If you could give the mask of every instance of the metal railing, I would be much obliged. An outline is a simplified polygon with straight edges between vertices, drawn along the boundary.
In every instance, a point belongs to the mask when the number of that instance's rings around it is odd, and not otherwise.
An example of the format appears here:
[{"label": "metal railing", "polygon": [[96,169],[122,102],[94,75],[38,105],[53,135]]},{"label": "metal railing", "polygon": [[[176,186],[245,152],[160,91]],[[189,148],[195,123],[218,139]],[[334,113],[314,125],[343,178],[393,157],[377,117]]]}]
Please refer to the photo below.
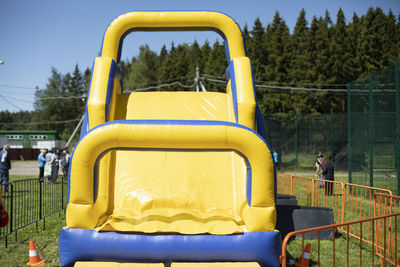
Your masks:
[{"label": "metal railing", "polygon": [[[384,204],[386,202],[378,203],[373,199],[375,195],[380,194],[392,196],[392,192],[389,190],[354,184],[344,183],[334,181],[324,180],[282,173],[278,173],[278,193],[290,194],[296,196],[299,205],[317,207],[328,207],[332,209],[334,216],[335,223],[341,223],[374,217],[376,213],[373,209],[385,209]],[[349,225],[349,229],[344,229],[342,226],[337,229],[342,232],[348,232],[350,236],[361,240],[368,243],[371,243],[372,236],[368,235],[360,236],[360,232],[369,232],[371,227],[368,223],[363,225],[364,229],[359,230],[359,224]],[[393,204],[390,207],[390,213],[394,213]],[[390,201],[386,200],[387,203],[393,203],[392,198]],[[397,207],[397,212],[399,212],[400,203]],[[390,214],[387,212],[379,215]]]},{"label": "metal railing", "polygon": [[7,226],[3,228],[0,228],[0,239],[5,239],[5,244],[7,248],[8,237],[13,233],[15,233],[15,240],[17,240],[17,233],[20,229],[43,220],[47,217],[65,209],[67,201],[67,186],[66,182],[59,178],[57,183],[49,183],[41,182],[37,179],[28,179],[12,181],[8,185],[8,192],[3,194],[3,199],[5,203],[6,209],[9,215],[9,222]]},{"label": "metal railing", "polygon": [[[386,222],[376,224],[375,237],[376,241],[377,239],[376,253],[381,259],[381,260],[389,263],[395,265],[396,263],[399,264],[398,259],[398,246],[397,233],[400,229],[399,221],[398,221],[391,218]],[[374,216],[381,216],[400,212],[400,196],[395,196],[387,194],[379,193],[374,193]],[[382,238],[386,236],[386,238]]]},{"label": "metal railing", "polygon": [[[311,246],[311,251],[309,260],[318,265],[329,266],[366,266],[370,263],[373,267],[376,261],[377,255],[382,266],[386,266],[386,262],[399,267],[398,234],[398,225],[400,213],[393,213],[365,219],[313,228],[291,232],[283,239],[281,261],[282,267],[286,267],[290,258],[287,249],[290,242],[296,236],[301,236],[301,251],[304,251],[305,234],[313,232],[317,233],[318,237],[316,241],[316,250],[315,245]],[[350,242],[351,234],[349,229],[357,224],[359,231],[359,242]],[[331,230],[333,234],[332,241],[325,242],[321,245],[322,242],[320,236],[322,231]],[[338,241],[336,231],[344,228],[345,240],[344,244],[337,245]],[[392,235],[387,235],[388,227],[390,221],[394,221],[394,231],[390,231]],[[371,236],[371,242],[367,245],[363,246],[363,236]],[[364,225],[370,225],[369,231],[364,232]],[[389,249],[388,243],[394,249]],[[324,252],[321,256],[321,249]],[[328,246],[331,246],[331,252]],[[358,252],[358,255],[354,255]]]}]

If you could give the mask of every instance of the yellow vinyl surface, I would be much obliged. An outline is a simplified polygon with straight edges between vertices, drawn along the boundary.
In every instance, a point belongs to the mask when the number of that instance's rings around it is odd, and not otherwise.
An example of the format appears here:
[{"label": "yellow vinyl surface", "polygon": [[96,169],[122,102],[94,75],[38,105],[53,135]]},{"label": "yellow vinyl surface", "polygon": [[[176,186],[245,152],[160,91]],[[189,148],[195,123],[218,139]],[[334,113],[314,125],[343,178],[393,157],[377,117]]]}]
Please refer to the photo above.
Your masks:
[{"label": "yellow vinyl surface", "polygon": [[[255,122],[255,99],[249,58],[245,57],[242,37],[236,24],[228,16],[211,12],[189,12],[185,14],[173,12],[135,12],[122,16],[112,23],[106,33],[101,56],[95,61],[87,107],[88,119],[86,129],[90,130],[80,141],[76,147],[72,159],[70,177],[70,196],[67,211],[67,227],[95,229],[101,231],[141,232],[150,233],[160,232],[190,234],[208,233],[213,234],[229,234],[250,231],[271,231],[275,229],[276,213],[274,195],[274,167],[271,154],[265,142],[254,132]],[[163,19],[168,27],[213,27],[221,30],[227,38],[231,61],[225,93],[207,92],[143,92],[121,93],[121,75],[114,75],[120,39],[124,32],[135,27],[158,27]]]},{"label": "yellow vinyl surface", "polygon": [[246,203],[245,193],[246,177],[246,168],[244,160],[235,152],[216,152],[138,151],[118,151],[116,157],[116,164],[113,213],[101,229],[109,229],[128,230],[133,224],[136,231],[149,232],[157,232],[160,228],[167,232],[178,232],[187,234],[211,232],[225,234],[244,231],[244,223],[240,214]]}]

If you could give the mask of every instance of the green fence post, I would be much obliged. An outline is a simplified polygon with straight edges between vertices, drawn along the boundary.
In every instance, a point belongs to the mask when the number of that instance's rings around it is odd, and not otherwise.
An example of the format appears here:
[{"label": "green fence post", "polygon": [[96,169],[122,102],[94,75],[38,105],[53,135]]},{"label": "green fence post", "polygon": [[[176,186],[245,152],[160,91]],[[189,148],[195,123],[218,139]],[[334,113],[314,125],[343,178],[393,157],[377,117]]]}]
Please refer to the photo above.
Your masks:
[{"label": "green fence post", "polygon": [[395,90],[396,110],[396,153],[395,158],[396,156],[395,164],[396,162],[397,176],[397,193],[399,196],[400,192],[400,141],[400,96],[399,75],[399,63],[397,60],[394,65],[395,79]]},{"label": "green fence post", "polygon": [[347,86],[347,122],[348,148],[348,182],[352,184],[352,123],[351,118],[352,114],[351,105],[351,83],[348,83]]},{"label": "green fence post", "polygon": [[298,167],[298,142],[299,138],[298,137],[299,133],[298,126],[298,109],[296,109],[295,125],[296,129],[295,136],[295,145],[296,161],[296,170]]},{"label": "green fence post", "polygon": [[372,188],[373,186],[373,85],[372,83],[373,79],[373,75],[369,73],[369,142],[369,173],[370,171],[369,184]]}]

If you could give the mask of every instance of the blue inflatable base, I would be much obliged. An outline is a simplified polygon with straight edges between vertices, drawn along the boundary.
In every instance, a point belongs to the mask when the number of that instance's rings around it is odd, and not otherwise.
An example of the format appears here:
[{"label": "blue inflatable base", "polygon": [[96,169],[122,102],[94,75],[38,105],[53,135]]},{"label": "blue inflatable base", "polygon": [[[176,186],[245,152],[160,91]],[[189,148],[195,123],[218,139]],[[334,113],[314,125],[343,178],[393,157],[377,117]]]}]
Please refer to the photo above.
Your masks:
[{"label": "blue inflatable base", "polygon": [[247,232],[242,234],[222,235],[207,235],[151,234],[108,232],[99,232],[89,229],[79,229],[63,228],[60,233],[59,244],[60,261],[62,266],[73,266],[76,261],[104,261],[127,262],[161,262],[165,263],[176,262],[257,262],[262,266],[280,266],[279,256],[281,255],[281,239],[279,231]]}]

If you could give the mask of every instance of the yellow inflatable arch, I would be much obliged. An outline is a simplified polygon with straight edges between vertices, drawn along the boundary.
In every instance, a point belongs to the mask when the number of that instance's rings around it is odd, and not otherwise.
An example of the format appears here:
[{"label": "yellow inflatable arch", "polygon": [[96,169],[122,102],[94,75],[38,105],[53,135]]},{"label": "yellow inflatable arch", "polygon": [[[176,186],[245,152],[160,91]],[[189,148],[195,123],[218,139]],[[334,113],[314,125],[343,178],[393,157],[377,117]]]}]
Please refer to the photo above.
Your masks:
[{"label": "yellow inflatable arch", "polygon": [[[95,60],[82,133],[71,160],[69,183],[69,201],[67,209],[67,227],[61,230],[59,245],[62,266],[72,265],[78,261],[156,262],[167,263],[183,261],[194,262],[256,262],[263,266],[279,266],[280,236],[275,229],[276,214],[275,203],[275,173],[271,153],[263,136],[263,124],[255,97],[250,60],[246,57],[242,35],[238,26],[231,18],[221,13],[205,12],[135,12],[124,14],[112,22],[105,33],[100,57]],[[228,62],[226,92],[140,92],[124,93],[122,89],[122,73],[118,66],[123,39],[131,31],[172,31],[213,30],[221,34],[225,40]]]}]

